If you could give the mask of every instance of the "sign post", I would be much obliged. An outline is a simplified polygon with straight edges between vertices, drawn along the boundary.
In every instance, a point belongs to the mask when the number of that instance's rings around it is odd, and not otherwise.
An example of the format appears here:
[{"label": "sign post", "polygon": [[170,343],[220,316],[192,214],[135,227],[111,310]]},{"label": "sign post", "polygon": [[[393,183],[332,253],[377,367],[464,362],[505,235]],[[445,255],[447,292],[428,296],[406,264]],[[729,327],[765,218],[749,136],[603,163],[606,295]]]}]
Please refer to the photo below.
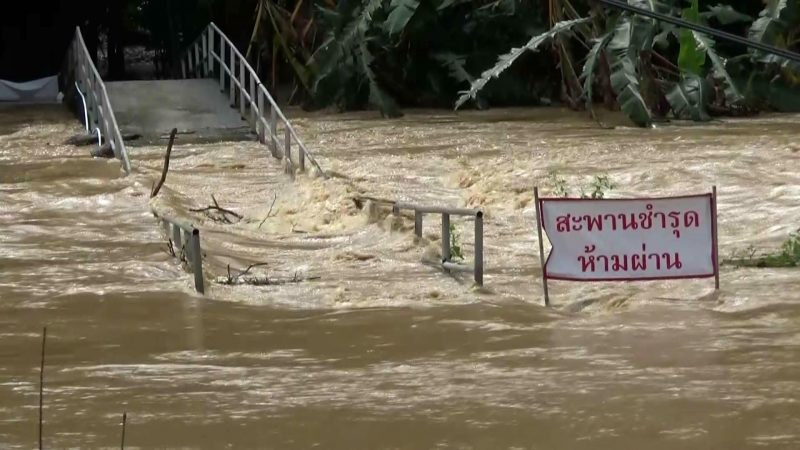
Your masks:
[{"label": "sign post", "polygon": [[549,297],[544,254],[544,250],[542,230],[541,212],[538,191],[538,187],[534,187],[534,196],[536,216],[540,260],[542,271],[542,278],[545,306],[549,306]]},{"label": "sign post", "polygon": [[[711,193],[676,197],[613,199],[539,198],[538,188],[534,188],[542,276],[545,298],[545,305],[549,305],[547,280],[590,281],[634,281],[715,277],[715,288],[719,290],[719,273],[716,206],[716,186]],[[542,234],[543,229],[553,247],[545,260]]]}]

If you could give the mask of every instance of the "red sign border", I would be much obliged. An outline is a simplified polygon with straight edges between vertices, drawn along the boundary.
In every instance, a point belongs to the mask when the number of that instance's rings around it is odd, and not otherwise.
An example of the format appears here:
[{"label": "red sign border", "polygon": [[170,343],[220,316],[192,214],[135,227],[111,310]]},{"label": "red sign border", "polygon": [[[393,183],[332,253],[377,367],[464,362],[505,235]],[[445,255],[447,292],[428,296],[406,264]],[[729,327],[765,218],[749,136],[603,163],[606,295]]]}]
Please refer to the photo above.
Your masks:
[{"label": "red sign border", "polygon": [[[580,282],[625,282],[670,280],[703,279],[716,277],[719,272],[718,256],[716,251],[717,235],[717,223],[715,199],[713,193],[663,197],[612,198],[608,199],[591,199],[568,197],[538,197],[538,204],[541,226],[551,244],[551,249],[542,268],[544,279]],[[711,214],[712,226],[711,257],[714,270],[709,274],[635,278],[577,278],[549,275],[547,271],[547,265],[555,247],[547,234],[544,217],[544,202],[602,201],[613,202],[661,200],[696,198],[702,198],[708,197]]]}]

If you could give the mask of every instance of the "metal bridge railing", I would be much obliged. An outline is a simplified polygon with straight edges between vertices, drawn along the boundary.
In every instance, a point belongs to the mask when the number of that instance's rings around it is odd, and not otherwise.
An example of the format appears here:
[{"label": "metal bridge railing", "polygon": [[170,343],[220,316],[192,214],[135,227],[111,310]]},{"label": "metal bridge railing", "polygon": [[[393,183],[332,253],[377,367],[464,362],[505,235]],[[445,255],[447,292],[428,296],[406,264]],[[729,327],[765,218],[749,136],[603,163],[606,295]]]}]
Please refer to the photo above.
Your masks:
[{"label": "metal bridge railing", "polygon": [[97,70],[87,49],[79,27],[76,27],[75,34],[69,48],[67,58],[67,77],[68,85],[75,83],[85,102],[85,113],[87,129],[99,128],[105,141],[110,144],[116,158],[120,159],[124,170],[127,175],[131,172],[131,165],[104,83]]},{"label": "metal bridge railing", "polygon": [[195,290],[203,295],[204,291],[203,257],[200,242],[200,230],[194,227],[190,222],[157,214],[154,210],[153,215],[161,222],[167,237],[171,243],[172,253],[181,261],[186,261],[194,276]]},{"label": "metal bridge railing", "polygon": [[[219,84],[222,92],[228,91],[231,107],[238,106],[242,118],[247,119],[258,136],[259,141],[268,145],[274,157],[285,160],[288,169],[292,169],[296,164],[300,171],[305,171],[306,160],[310,161],[321,175],[326,177],[325,173],[309,151],[261,81],[252,67],[224,33],[212,22],[188,48],[181,58],[181,76],[185,78],[193,76],[198,77],[219,78]],[[278,121],[283,125],[284,137],[278,135]],[[293,159],[292,150],[293,145],[297,147],[296,163]],[[277,151],[282,146],[282,155]]]},{"label": "metal bridge railing", "polygon": [[[422,238],[423,213],[441,214],[441,240],[442,268],[451,271],[458,271],[473,272],[474,279],[477,285],[482,286],[484,265],[483,250],[483,214],[481,210],[460,208],[434,207],[395,202],[392,208],[394,215],[399,215],[401,210],[413,210],[415,217],[415,236]],[[450,215],[459,216],[474,216],[474,256],[473,267],[452,262],[450,228]]]}]

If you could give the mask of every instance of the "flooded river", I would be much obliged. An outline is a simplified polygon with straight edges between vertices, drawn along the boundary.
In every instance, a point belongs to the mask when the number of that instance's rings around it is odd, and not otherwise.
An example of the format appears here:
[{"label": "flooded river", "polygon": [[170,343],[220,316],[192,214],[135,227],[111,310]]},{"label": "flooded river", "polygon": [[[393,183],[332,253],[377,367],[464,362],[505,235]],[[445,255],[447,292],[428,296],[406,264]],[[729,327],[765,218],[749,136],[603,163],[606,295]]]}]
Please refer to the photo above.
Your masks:
[{"label": "flooded river", "polygon": [[[294,183],[264,148],[253,142],[204,144],[176,143],[167,182],[154,202],[148,196],[161,167],[164,145],[129,147],[135,174],[122,178],[119,162],[88,158],[88,149],[60,144],[81,128],[74,116],[58,107],[0,108],[0,448],[34,448],[37,440],[38,380],[42,326],[48,326],[44,436],[45,448],[119,447],[121,414],[127,410],[126,448],[420,449],[424,448],[529,449],[800,449],[800,276],[793,270],[723,268],[719,293],[709,280],[615,284],[551,283],[552,308],[543,308],[532,187],[552,192],[552,172],[564,178],[574,193],[604,173],[617,185],[609,197],[698,193],[719,186],[720,256],[755,248],[774,249],[797,227],[800,213],[800,115],[783,115],[644,130],[628,128],[605,130],[578,114],[552,109],[497,110],[486,112],[411,111],[400,120],[377,120],[373,114],[305,115],[295,121],[300,135],[331,176],[299,175]],[[440,247],[437,218],[427,215],[422,240],[413,238],[413,219],[393,217],[385,207],[364,197],[484,209],[486,286],[478,289],[467,276],[452,277],[436,267]],[[189,218],[200,225],[209,287],[205,298],[194,293],[191,276],[172,258],[150,209]],[[217,282],[255,262],[254,275],[289,282],[268,286],[228,286]],[[243,216],[229,225],[192,210],[212,205],[212,194],[219,205]],[[468,259],[474,242],[470,222],[454,221]]]}]

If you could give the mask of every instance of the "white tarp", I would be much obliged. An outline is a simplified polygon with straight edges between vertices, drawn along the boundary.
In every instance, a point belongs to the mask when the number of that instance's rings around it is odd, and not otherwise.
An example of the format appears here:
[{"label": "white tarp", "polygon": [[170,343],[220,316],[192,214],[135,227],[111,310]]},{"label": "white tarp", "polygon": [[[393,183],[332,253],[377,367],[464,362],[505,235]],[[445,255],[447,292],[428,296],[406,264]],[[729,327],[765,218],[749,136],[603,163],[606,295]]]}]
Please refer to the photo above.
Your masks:
[{"label": "white tarp", "polygon": [[59,91],[58,88],[58,76],[51,76],[39,79],[23,82],[13,82],[5,80],[0,80],[0,102],[20,102],[24,103],[33,102],[56,102]]},{"label": "white tarp", "polygon": [[540,198],[540,208],[543,227],[553,248],[545,264],[546,278],[580,281],[608,281],[711,277],[716,273],[714,255],[712,194],[703,195],[654,199],[616,199],[594,200],[554,198]]}]

